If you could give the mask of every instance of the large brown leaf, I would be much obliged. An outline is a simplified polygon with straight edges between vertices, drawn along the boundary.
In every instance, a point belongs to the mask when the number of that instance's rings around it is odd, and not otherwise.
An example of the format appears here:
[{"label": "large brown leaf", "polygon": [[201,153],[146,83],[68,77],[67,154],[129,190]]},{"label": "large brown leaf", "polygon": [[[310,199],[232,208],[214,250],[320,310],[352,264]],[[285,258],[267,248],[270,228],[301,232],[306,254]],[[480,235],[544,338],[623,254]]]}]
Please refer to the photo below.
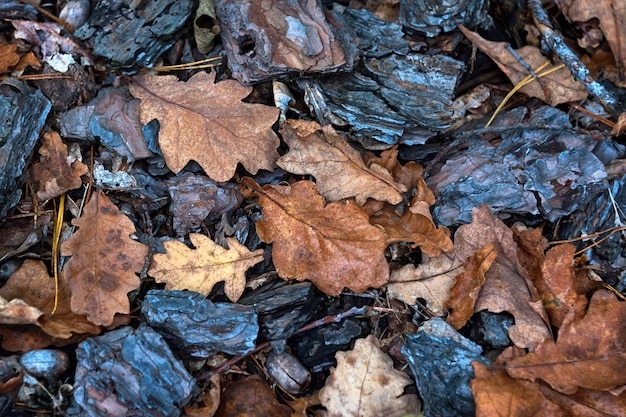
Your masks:
[{"label": "large brown leaf", "polygon": [[337,296],[346,287],[356,292],[361,292],[370,287],[378,288],[388,282],[389,270],[384,254],[386,246],[386,234],[381,228],[371,225],[364,210],[352,201],[326,203],[311,181],[300,181],[290,186],[266,186],[262,188],[249,178],[244,178],[242,192],[247,198],[258,197],[260,205],[263,209],[264,220],[257,222],[257,230],[260,237],[265,243],[273,243],[272,250],[273,261],[280,277],[284,279],[310,280],[322,291],[327,294]]},{"label": "large brown leaf", "polygon": [[214,83],[214,76],[201,72],[191,77],[187,82],[181,82],[174,76],[137,76],[129,88],[134,96],[141,99],[141,121],[145,124],[156,118],[160,124],[159,143],[168,167],[175,173],[181,171],[190,160],[194,160],[200,164],[209,177],[217,181],[228,181],[234,174],[238,163],[242,163],[247,170],[254,174],[260,169],[273,170],[278,154],[276,150],[280,141],[272,130],[272,126],[280,113],[280,109],[259,104],[245,103],[240,101],[251,93],[252,88],[243,86],[236,81],[230,80]]},{"label": "large brown leaf", "polygon": [[72,291],[71,304],[72,311],[78,314],[85,314],[91,322],[100,325],[110,325],[113,321],[115,313],[129,313],[129,302],[127,293],[137,288],[140,283],[137,273],[143,268],[148,250],[147,246],[133,240],[128,236],[135,232],[134,224],[118,209],[102,191],[97,191],[85,207],[81,217],[73,220],[72,224],[79,227],[78,231],[61,246],[62,256],[71,256],[63,271]]},{"label": "large brown leaf", "polygon": [[580,388],[607,391],[626,384],[626,319],[626,303],[617,300],[613,294],[605,290],[600,290],[594,294],[590,301],[586,314],[582,317],[576,317],[574,310],[569,313],[558,332],[557,341],[547,340],[540,345],[535,352],[513,360],[508,363],[507,371],[512,377],[533,380],[540,378],[552,386],[555,390],[567,394],[573,394]]},{"label": "large brown leaf", "polygon": [[263,261],[263,250],[261,249],[251,252],[234,238],[226,238],[230,249],[225,249],[214,242],[206,236],[200,234],[192,233],[188,236],[196,249],[191,249],[181,242],[174,240],[164,241],[167,254],[154,254],[149,273],[159,282],[166,282],[168,289],[181,290],[185,289],[208,295],[215,284],[221,281],[225,282],[224,292],[231,301],[236,302],[244,291],[246,282],[245,271],[257,263]]},{"label": "large brown leaf", "polygon": [[402,202],[402,193],[408,190],[403,184],[395,182],[390,172],[380,165],[374,163],[369,168],[363,160],[359,152],[348,144],[345,139],[330,126],[321,127],[318,123],[305,121],[288,120],[281,132],[285,141],[290,148],[289,152],[277,160],[277,165],[290,172],[297,174],[309,174],[315,176],[318,190],[327,200],[336,201],[346,198],[355,197],[357,204],[362,205],[370,198],[395,204]]}]

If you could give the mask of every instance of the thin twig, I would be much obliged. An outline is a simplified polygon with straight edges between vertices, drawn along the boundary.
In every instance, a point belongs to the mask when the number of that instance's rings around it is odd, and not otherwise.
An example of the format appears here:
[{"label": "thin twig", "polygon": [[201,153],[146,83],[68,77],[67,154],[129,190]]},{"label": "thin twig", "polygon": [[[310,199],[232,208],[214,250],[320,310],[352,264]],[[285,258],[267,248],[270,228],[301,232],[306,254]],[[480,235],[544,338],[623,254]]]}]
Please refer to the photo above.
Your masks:
[{"label": "thin twig", "polygon": [[527,6],[532,16],[534,22],[541,35],[542,46],[548,50],[562,61],[564,65],[568,68],[576,80],[582,82],[588,92],[598,100],[611,116],[617,118],[618,114],[616,110],[618,102],[606,89],[605,87],[592,78],[588,69],[565,43],[563,39],[553,28],[546,12],[543,8],[541,0],[527,0]]},{"label": "thin twig", "polygon": [[[309,323],[296,331],[293,335],[301,334],[313,329],[326,325],[340,322],[346,318],[358,315],[362,315],[369,311],[392,312],[403,312],[400,310],[378,307],[371,307],[366,306],[362,307],[353,307],[347,311],[335,315],[327,316],[321,319]],[[269,347],[270,345],[269,340],[258,345],[251,351],[245,354],[234,357],[223,364],[219,367],[204,373],[197,378],[198,381],[207,381],[212,375],[222,373],[224,372],[237,363],[249,356],[259,352]]]}]

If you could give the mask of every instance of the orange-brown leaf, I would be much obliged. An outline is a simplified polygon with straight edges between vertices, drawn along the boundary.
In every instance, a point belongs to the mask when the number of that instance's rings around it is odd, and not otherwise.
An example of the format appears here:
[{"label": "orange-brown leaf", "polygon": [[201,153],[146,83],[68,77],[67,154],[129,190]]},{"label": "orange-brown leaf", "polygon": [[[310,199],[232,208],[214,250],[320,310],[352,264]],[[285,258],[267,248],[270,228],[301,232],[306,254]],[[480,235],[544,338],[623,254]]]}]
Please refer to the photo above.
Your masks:
[{"label": "orange-brown leaf", "polygon": [[47,200],[58,196],[70,190],[78,188],[82,185],[82,181],[80,177],[88,172],[87,167],[80,161],[68,162],[68,154],[66,145],[62,142],[61,138],[57,132],[48,132],[43,135],[43,145],[39,151],[41,158],[40,162],[34,164],[30,171],[32,181],[36,184],[37,194],[37,198],[41,201]]},{"label": "orange-brown leaf", "polygon": [[390,172],[382,166],[374,164],[369,168],[364,162],[359,152],[350,146],[345,139],[330,126],[322,127],[315,122],[288,120],[281,132],[285,141],[290,148],[288,153],[278,159],[277,165],[290,172],[301,175],[308,174],[315,176],[318,190],[327,200],[336,201],[346,198],[355,197],[357,204],[362,205],[370,198],[395,204],[402,202],[402,195],[407,189],[404,185],[395,182]]},{"label": "orange-brown leaf", "polygon": [[547,324],[548,320],[539,297],[535,288],[530,280],[526,271],[519,263],[517,253],[517,246],[513,238],[513,233],[504,223],[494,216],[488,206],[483,205],[472,211],[473,220],[471,224],[460,226],[455,235],[455,250],[460,259],[466,259],[489,243],[493,243],[497,256],[491,267],[485,274],[485,282],[477,298],[474,311],[488,310],[495,313],[508,312],[515,317],[515,325],[509,328],[509,336],[516,346],[533,349],[545,339],[551,339],[551,333]]},{"label": "orange-brown leaf", "polygon": [[454,328],[459,329],[464,326],[474,313],[474,306],[480,290],[485,281],[485,274],[489,269],[497,257],[497,254],[493,242],[478,250],[472,257],[468,259],[464,272],[456,277],[456,282],[446,303],[446,308],[453,310],[446,320]]},{"label": "orange-brown leaf", "polygon": [[[422,177],[423,171],[423,167],[412,161],[402,165],[397,160],[398,154],[397,145],[382,152],[379,158],[371,153],[367,153],[363,156],[367,166],[374,170],[380,169],[374,168],[375,164],[391,173],[396,183],[404,185],[408,191],[417,186],[418,182]],[[429,205],[434,205],[434,196],[432,201],[427,201]],[[425,201],[422,197],[420,201]]]},{"label": "orange-brown leaf", "polygon": [[40,310],[44,314],[36,320],[30,323],[38,326],[49,335],[56,338],[69,338],[74,333],[88,333],[97,334],[101,329],[87,320],[85,316],[72,313],[70,306],[70,290],[67,282],[63,276],[59,276],[58,301],[57,311],[51,315],[54,308],[55,286],[54,278],[50,277],[44,264],[39,261],[25,260],[19,269],[13,273],[8,281],[0,290],[0,296],[9,299],[22,299],[31,306]]},{"label": "orange-brown leaf", "polygon": [[227,388],[223,395],[222,404],[215,417],[242,417],[246,416],[255,417],[288,417],[292,414],[290,408],[283,404],[279,403],[271,389],[263,379],[257,374],[235,382]]},{"label": "orange-brown leaf", "polygon": [[582,317],[576,317],[573,310],[565,319],[558,333],[557,342],[547,340],[537,347],[535,352],[513,360],[508,363],[507,371],[512,377],[533,380],[540,378],[552,386],[555,390],[567,394],[573,394],[580,388],[606,391],[626,384],[626,319],[626,303],[617,300],[613,294],[605,290],[600,290],[592,296],[586,314]]},{"label": "orange-brown leaf", "polygon": [[159,144],[168,167],[177,174],[191,160],[198,162],[208,176],[217,181],[228,181],[234,174],[238,163],[242,163],[247,170],[254,174],[260,169],[273,170],[278,154],[276,150],[279,145],[279,139],[271,129],[280,112],[278,108],[257,104],[240,102],[253,91],[251,87],[245,87],[233,80],[214,83],[214,76],[201,72],[191,77],[187,82],[181,82],[174,76],[156,76],[148,75],[135,78],[129,89],[134,96],[141,99],[141,121],[145,124],[156,118],[160,123]]},{"label": "orange-brown leaf", "polygon": [[244,177],[242,192],[248,198],[256,196],[260,205],[263,209],[264,220],[257,222],[257,230],[260,237],[265,243],[273,243],[272,250],[273,261],[280,277],[284,279],[310,280],[322,291],[330,295],[339,295],[344,287],[360,293],[370,287],[378,288],[388,282],[389,270],[384,254],[386,246],[386,236],[383,230],[369,223],[367,213],[352,201],[326,203],[311,181],[300,181],[290,186],[266,186],[262,188],[251,179]]},{"label": "orange-brown leaf", "polygon": [[158,282],[165,282],[168,289],[181,290],[186,289],[208,295],[215,284],[221,281],[225,282],[225,293],[231,301],[236,302],[244,291],[246,282],[245,274],[246,270],[263,260],[263,250],[261,249],[251,252],[234,238],[226,238],[230,249],[225,249],[214,242],[209,238],[201,234],[192,233],[188,236],[196,249],[191,249],[181,242],[174,240],[164,241],[167,254],[155,254],[149,272]]},{"label": "orange-brown leaf", "polygon": [[62,256],[72,256],[63,270],[72,291],[71,306],[73,312],[87,315],[88,319],[97,325],[110,325],[113,321],[115,313],[129,313],[129,302],[127,293],[137,288],[140,282],[136,273],[142,269],[148,250],[147,246],[133,240],[129,236],[136,231],[133,223],[118,209],[102,191],[97,191],[85,207],[81,217],[73,220],[72,224],[79,227],[78,231],[61,246]]},{"label": "orange-brown leaf", "polygon": [[475,378],[470,382],[476,405],[476,417],[504,416],[511,417],[552,417],[563,416],[558,406],[546,399],[540,391],[539,386],[530,382],[512,379],[504,370],[490,370],[487,365],[477,362],[473,362]]},{"label": "orange-brown leaf", "polygon": [[430,213],[428,204],[423,201],[418,201],[415,197],[410,206],[401,214],[396,211],[393,207],[387,204],[370,217],[370,223],[380,226],[387,232],[387,244],[395,242],[410,242],[413,247],[420,247],[423,252],[432,257],[436,257],[440,256],[441,252],[449,252],[453,250],[453,244],[450,238],[450,234],[448,228],[435,226]]},{"label": "orange-brown leaf", "polygon": [[16,65],[19,61],[20,57],[16,52],[17,48],[17,44],[6,44],[0,41],[0,73],[8,72],[9,68]]},{"label": "orange-brown leaf", "polygon": [[55,286],[54,280],[50,277],[44,264],[39,261],[25,260],[21,267],[14,273],[0,290],[0,296],[10,299],[21,299],[33,308],[43,313],[39,318],[31,322],[31,325],[9,326],[0,326],[0,335],[2,339],[2,347],[9,351],[28,351],[33,349],[44,348],[51,345],[62,346],[67,344],[80,342],[88,334],[99,334],[100,328],[87,320],[85,316],[74,314],[70,308],[70,292],[67,283],[63,278],[59,276],[59,300],[57,309],[54,315],[51,315],[54,306]]}]

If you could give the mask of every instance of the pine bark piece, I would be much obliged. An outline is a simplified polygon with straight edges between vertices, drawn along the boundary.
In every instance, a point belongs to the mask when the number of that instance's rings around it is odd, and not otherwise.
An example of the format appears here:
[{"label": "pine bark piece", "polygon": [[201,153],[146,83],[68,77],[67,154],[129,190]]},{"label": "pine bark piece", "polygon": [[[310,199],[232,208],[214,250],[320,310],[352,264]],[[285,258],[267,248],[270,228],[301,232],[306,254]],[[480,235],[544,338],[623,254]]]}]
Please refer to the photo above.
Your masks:
[{"label": "pine bark piece", "polygon": [[254,349],[259,329],[256,307],[229,303],[213,303],[200,293],[187,291],[149,290],[142,305],[141,315],[148,325],[162,335],[175,350],[177,354],[196,359],[205,359],[218,352],[223,352],[232,355],[243,355]]},{"label": "pine bark piece", "polygon": [[25,179],[23,175],[26,166],[32,154],[51,107],[50,101],[39,91],[32,92],[25,84],[14,82],[14,86],[22,90],[18,94],[5,95],[0,92],[0,191],[0,218],[4,217],[10,209],[18,203],[22,194],[21,188]]},{"label": "pine bark piece", "polygon": [[437,36],[441,32],[450,32],[457,29],[457,25],[462,24],[469,27],[481,26],[482,28],[486,29],[492,24],[492,20],[488,13],[489,7],[489,0],[464,0],[452,1],[430,0],[402,0],[400,3],[400,10],[399,21],[407,28],[424,34],[429,37]]},{"label": "pine bark piece", "polygon": [[80,229],[61,246],[62,256],[72,256],[63,269],[72,291],[71,303],[73,312],[86,315],[91,322],[98,325],[111,325],[116,313],[129,314],[129,302],[127,294],[139,286],[140,281],[136,273],[143,268],[148,250],[147,246],[130,239],[129,235],[135,232],[135,227],[128,217],[122,214],[119,210],[100,189],[87,204],[81,217],[73,220],[72,224]]},{"label": "pine bark piece", "polygon": [[122,1],[99,0],[95,5],[88,21],[75,31],[74,35],[81,39],[89,39],[93,44],[94,54],[108,60],[111,65],[118,67],[151,67],[159,56],[163,52],[176,41],[176,35],[191,14],[194,4],[193,0],[180,0]]},{"label": "pine bark piece", "polygon": [[351,71],[357,49],[351,42],[351,36],[339,16],[325,11],[318,0],[217,0],[214,5],[221,30],[221,37],[228,56],[228,64],[233,76],[244,84],[249,84],[291,74],[329,73],[341,70]]},{"label": "pine bark piece", "polygon": [[175,357],[167,343],[158,333],[146,325],[138,328],[123,327],[100,336],[88,339],[80,344],[76,350],[77,363],[73,395],[76,402],[82,409],[81,415],[92,416],[126,416],[177,417],[181,415],[181,408],[189,403],[197,390],[194,378],[188,372],[182,362]]}]

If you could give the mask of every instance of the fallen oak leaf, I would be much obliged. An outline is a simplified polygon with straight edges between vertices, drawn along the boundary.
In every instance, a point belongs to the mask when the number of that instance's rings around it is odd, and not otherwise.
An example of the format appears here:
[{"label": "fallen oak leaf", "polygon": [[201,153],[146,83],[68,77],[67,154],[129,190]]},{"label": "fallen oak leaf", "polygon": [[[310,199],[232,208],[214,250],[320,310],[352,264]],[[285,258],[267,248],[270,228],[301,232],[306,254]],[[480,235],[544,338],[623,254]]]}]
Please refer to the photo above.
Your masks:
[{"label": "fallen oak leaf", "polygon": [[167,254],[155,254],[148,272],[158,282],[167,283],[166,288],[176,290],[189,290],[208,295],[216,283],[225,281],[224,292],[232,302],[237,302],[244,290],[246,282],[245,271],[263,260],[263,249],[258,249],[252,252],[233,238],[227,238],[229,249],[225,249],[214,242],[209,237],[192,232],[189,236],[191,242],[196,249],[191,249],[181,242],[174,240],[164,241]]},{"label": "fallen oak leaf", "polygon": [[397,416],[412,415],[418,411],[418,400],[415,394],[404,394],[405,387],[413,382],[404,372],[396,370],[390,357],[380,349],[376,338],[371,335],[364,339],[358,339],[355,343],[353,350],[346,352],[336,352],[337,367],[331,370],[331,375],[327,378],[325,386],[320,390],[319,396],[321,404],[327,408],[329,417],[362,417]]},{"label": "fallen oak leaf", "polygon": [[387,287],[388,296],[402,301],[410,305],[416,305],[418,297],[424,299],[429,310],[439,316],[445,315],[447,311],[445,307],[446,301],[450,296],[450,291],[455,282],[455,277],[461,273],[463,268],[463,262],[453,254],[445,253],[435,258],[424,255],[421,263],[416,266],[410,264],[392,272]]},{"label": "fallen oak leaf", "polygon": [[278,159],[277,165],[289,172],[300,175],[309,174],[315,177],[318,191],[328,200],[333,201],[354,197],[357,203],[362,206],[369,197],[381,201],[387,201],[392,204],[399,204],[403,199],[402,194],[408,190],[403,184],[395,182],[390,172],[380,165],[372,164],[368,167],[363,160],[359,152],[348,144],[346,140],[329,125],[322,127],[314,121],[288,120],[281,132],[283,139],[289,147],[289,152]]},{"label": "fallen oak leaf", "polygon": [[310,280],[322,291],[329,295],[338,296],[345,287],[359,293],[371,287],[378,288],[388,282],[389,269],[384,253],[386,246],[386,234],[382,229],[369,223],[367,213],[352,201],[326,203],[324,199],[317,191],[314,183],[310,181],[300,181],[290,186],[274,186],[268,185],[261,187],[250,178],[246,177],[242,181],[242,194],[247,198],[258,197],[258,203],[263,209],[264,220],[257,221],[256,226],[259,237],[266,243],[272,243],[272,257],[279,276],[284,279]]},{"label": "fallen oak leaf", "polygon": [[481,288],[474,306],[474,312],[485,310],[495,313],[507,312],[514,316],[515,324],[509,328],[509,337],[516,346],[533,350],[546,339],[552,339],[547,317],[539,296],[525,269],[518,260],[518,249],[513,237],[513,232],[500,220],[493,214],[488,206],[483,205],[472,210],[472,223],[461,226],[455,233],[455,253],[463,260],[468,259],[487,244],[493,243],[493,247],[497,255],[490,267],[484,274],[485,282]]},{"label": "fallen oak leaf", "polygon": [[168,167],[175,173],[180,172],[191,159],[197,161],[209,177],[216,181],[229,181],[233,176],[239,162],[253,175],[260,169],[273,170],[278,154],[279,139],[271,129],[281,111],[277,108],[258,104],[240,102],[253,91],[251,87],[245,87],[233,80],[226,80],[215,84],[215,77],[200,71],[185,82],[181,82],[174,76],[157,76],[149,75],[135,77],[129,89],[133,96],[141,99],[141,121],[145,124],[156,118],[160,122],[159,143]]},{"label": "fallen oak leaf", "polygon": [[[423,252],[432,257],[438,257],[443,252],[449,252],[453,250],[453,244],[450,238],[450,231],[444,227],[438,227],[434,224],[429,208],[434,202],[434,197],[421,177],[417,181],[417,193],[409,206],[405,208],[403,213],[398,212],[396,208],[388,204],[384,204],[377,210],[370,213],[370,223],[382,227],[387,233],[387,243],[402,242],[410,242],[414,248],[419,246]],[[368,203],[366,210],[375,209],[375,204]]]},{"label": "fallen oak leaf", "polygon": [[129,313],[129,302],[127,293],[139,287],[140,281],[135,272],[139,272],[144,265],[148,250],[147,246],[133,240],[129,237],[136,230],[130,219],[123,214],[118,209],[102,191],[98,190],[87,204],[81,217],[71,221],[73,225],[79,227],[78,231],[61,245],[61,255],[72,257],[66,264],[62,271],[70,286],[72,294],[71,301],[72,311],[78,314],[85,314],[93,324],[108,326],[113,323],[115,313]]},{"label": "fallen oak leaf", "polygon": [[540,344],[534,352],[507,362],[507,373],[514,378],[521,378],[533,381],[540,378],[548,383],[554,389],[565,394],[573,394],[580,388],[605,391],[626,385],[626,347],[624,343],[626,336],[626,303],[617,300],[613,294],[606,290],[599,290],[592,297],[585,315],[579,318],[573,309],[569,312],[559,330],[556,342],[547,340]]},{"label": "fallen oak leaf", "polygon": [[30,172],[32,181],[36,184],[37,194],[37,198],[42,201],[54,198],[68,191],[81,187],[82,183],[81,176],[88,172],[88,168],[80,161],[75,160],[71,161],[68,154],[67,147],[62,141],[60,135],[55,131],[43,133],[43,145],[39,151],[42,160],[34,164],[31,168]]},{"label": "fallen oak leaf", "polygon": [[448,309],[452,309],[452,313],[447,317],[446,321],[457,330],[464,326],[474,313],[474,309],[475,303],[481,288],[485,281],[485,274],[489,269],[497,257],[497,253],[494,242],[490,242],[468,259],[463,273],[456,277],[456,281],[450,292],[450,296],[445,304]]},{"label": "fallen oak leaf", "polygon": [[[65,339],[70,338],[72,334],[85,333],[98,334],[101,328],[88,321],[84,315],[75,314],[71,311],[70,304],[71,295],[69,286],[63,275],[59,276],[58,287],[58,292],[54,280],[50,276],[43,262],[26,259],[18,270],[14,272],[6,283],[0,290],[0,297],[11,299],[20,299],[41,312],[41,316],[34,321],[28,322],[39,327],[47,334],[52,337]],[[56,310],[53,315],[55,300],[56,293],[58,293],[58,301]]]}]

